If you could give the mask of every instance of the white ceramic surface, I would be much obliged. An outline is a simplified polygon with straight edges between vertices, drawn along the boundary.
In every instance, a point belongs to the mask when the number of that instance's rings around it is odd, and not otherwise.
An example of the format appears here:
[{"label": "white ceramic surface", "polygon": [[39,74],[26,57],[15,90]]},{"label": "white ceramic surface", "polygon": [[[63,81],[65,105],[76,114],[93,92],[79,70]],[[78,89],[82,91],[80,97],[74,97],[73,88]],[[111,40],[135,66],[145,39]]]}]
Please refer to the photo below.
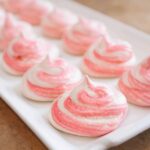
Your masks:
[{"label": "white ceramic surface", "polygon": [[[127,117],[123,123],[118,129],[113,132],[102,137],[96,138],[88,138],[75,136],[60,132],[51,126],[48,120],[49,110],[51,103],[43,103],[31,101],[27,99],[22,96],[19,90],[21,83],[21,77],[14,77],[8,74],[3,70],[0,61],[0,94],[3,99],[33,131],[49,149],[58,150],[101,150],[109,148],[122,143],[131,138],[142,132],[150,127],[150,108],[142,108],[135,106],[129,104],[129,112]],[[133,46],[136,55],[139,62],[143,58],[150,54],[150,50],[149,46],[150,40],[150,36],[147,35],[130,27],[101,14],[86,7],[76,3],[72,1],[60,0],[53,0],[53,2],[60,6],[70,9],[78,14],[90,17],[102,21],[106,26],[113,37],[120,38],[129,41]],[[69,61],[74,64],[79,65],[81,60],[81,58],[62,53],[61,55]],[[111,85],[116,85],[116,80],[101,79],[95,81],[99,82],[103,82],[107,83]],[[52,43],[58,43],[61,49],[61,44],[53,40]]]}]

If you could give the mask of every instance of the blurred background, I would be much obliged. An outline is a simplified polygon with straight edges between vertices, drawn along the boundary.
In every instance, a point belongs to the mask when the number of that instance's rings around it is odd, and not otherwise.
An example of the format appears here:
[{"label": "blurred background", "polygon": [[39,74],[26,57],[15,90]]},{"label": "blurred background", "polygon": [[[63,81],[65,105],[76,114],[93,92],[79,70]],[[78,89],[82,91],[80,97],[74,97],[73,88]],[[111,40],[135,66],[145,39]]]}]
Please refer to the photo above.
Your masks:
[{"label": "blurred background", "polygon": [[117,19],[121,21],[131,25],[147,33],[150,33],[150,0],[75,0],[78,2],[88,6],[97,10],[107,15]]}]

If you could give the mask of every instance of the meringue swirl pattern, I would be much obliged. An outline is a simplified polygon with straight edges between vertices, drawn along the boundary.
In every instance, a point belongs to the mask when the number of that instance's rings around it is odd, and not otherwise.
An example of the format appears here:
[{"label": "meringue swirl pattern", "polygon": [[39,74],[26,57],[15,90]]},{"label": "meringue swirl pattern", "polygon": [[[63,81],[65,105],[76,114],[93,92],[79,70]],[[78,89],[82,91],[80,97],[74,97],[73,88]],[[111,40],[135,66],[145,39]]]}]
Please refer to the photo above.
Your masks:
[{"label": "meringue swirl pattern", "polygon": [[32,0],[28,6],[25,10],[20,12],[19,15],[20,18],[25,21],[32,24],[33,25],[40,25],[41,23],[41,22],[46,15],[48,15],[48,14],[51,10],[52,12],[53,6],[50,2],[44,2],[44,3],[41,1],[36,0]]},{"label": "meringue swirl pattern", "polygon": [[43,34],[49,37],[54,38],[61,38],[66,30],[77,22],[78,19],[76,15],[75,15],[69,11],[62,9],[56,8],[52,11],[44,18],[41,27],[42,25]]},{"label": "meringue swirl pattern", "polygon": [[50,56],[48,56],[42,63],[30,69],[24,77],[23,86],[22,91],[24,96],[30,99],[38,101],[48,101],[53,100],[64,93],[64,92],[72,90],[72,88],[78,85],[82,77],[81,73],[78,68],[74,67],[76,66],[71,65],[63,59],[61,58],[53,58]]},{"label": "meringue swirl pattern", "polygon": [[29,5],[32,1],[35,1],[33,0],[3,0],[3,4],[6,10],[9,11],[13,13],[20,13],[20,12],[25,10]]},{"label": "meringue swirl pattern", "polygon": [[105,38],[102,38],[93,45],[88,51],[83,58],[82,68],[84,72],[91,76],[96,77],[117,77],[122,75],[122,73],[130,69],[135,63],[135,56],[132,50],[132,48],[130,44],[126,42],[120,41],[119,41],[115,43],[111,42],[109,38],[109,41],[108,38],[104,37]]},{"label": "meringue swirl pattern", "polygon": [[21,34],[34,35],[33,29],[32,28],[29,24],[22,21],[17,21],[11,14],[7,14],[5,18],[5,19],[4,23],[0,32],[0,51],[4,51],[12,40]]},{"label": "meringue swirl pattern", "polygon": [[131,70],[125,73],[124,73],[119,82],[119,86],[121,90],[127,98],[129,102],[130,102],[136,105],[143,106],[150,106],[150,55],[148,58],[144,59],[141,63],[136,66]]},{"label": "meringue swirl pattern", "polygon": [[50,121],[53,126],[58,129],[62,131],[76,135],[83,136],[93,137],[100,136],[104,135],[116,129],[124,119],[127,113],[128,107],[125,97],[118,91],[114,89],[114,90],[110,89],[104,85],[100,86],[96,86],[87,78],[85,78],[85,79],[79,86],[74,88],[71,92],[72,93],[66,93],[58,98],[56,101],[54,101],[50,111]]},{"label": "meringue swirl pattern", "polygon": [[63,37],[64,49],[68,52],[75,55],[81,55],[85,53],[93,43],[95,43],[96,40],[101,37],[101,36],[106,34],[106,30],[105,26],[96,21],[83,18],[80,18],[78,22],[79,23],[77,23],[65,32]]},{"label": "meringue swirl pattern", "polygon": [[42,61],[46,56],[48,52],[48,47],[45,42],[39,39],[29,39],[23,35],[20,35],[20,36],[16,38],[9,44],[8,48],[4,51],[3,56],[3,65],[5,70],[9,73],[15,75],[20,75],[24,74],[27,70],[36,64]]}]

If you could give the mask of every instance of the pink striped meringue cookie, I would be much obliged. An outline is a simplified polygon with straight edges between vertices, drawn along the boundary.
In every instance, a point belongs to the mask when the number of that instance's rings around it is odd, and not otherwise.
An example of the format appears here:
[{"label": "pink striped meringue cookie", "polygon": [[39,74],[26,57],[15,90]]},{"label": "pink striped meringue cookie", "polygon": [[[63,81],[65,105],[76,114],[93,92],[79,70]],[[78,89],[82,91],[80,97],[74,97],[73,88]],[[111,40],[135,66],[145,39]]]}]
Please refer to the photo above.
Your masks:
[{"label": "pink striped meringue cookie", "polygon": [[37,65],[29,70],[25,75],[23,81],[23,85],[22,92],[24,96],[30,99],[37,101],[49,101],[53,100],[63,94],[64,92],[72,90],[72,88],[78,85],[82,77],[82,75],[78,68],[75,68],[77,67],[71,65],[63,59],[61,58],[52,58],[48,56],[41,64]]},{"label": "pink striped meringue cookie", "polygon": [[49,46],[46,42],[40,39],[30,39],[22,35],[20,35],[20,36],[13,40],[12,41],[9,45],[7,49],[4,51],[3,56],[3,65],[5,70],[9,73],[13,75],[20,75],[24,74],[27,70],[36,64],[41,62],[46,56],[48,52]]},{"label": "pink striped meringue cookie", "polygon": [[85,53],[93,43],[102,36],[106,34],[107,34],[105,26],[98,22],[94,20],[84,19],[86,18],[80,18],[78,22],[64,33],[63,40],[64,49],[68,52],[75,55],[81,55]]},{"label": "pink striped meringue cookie", "polygon": [[49,37],[54,38],[61,38],[66,30],[66,29],[70,27],[77,22],[78,18],[76,15],[71,12],[64,9],[55,8],[55,9],[48,14],[43,20],[42,24],[41,24],[43,32],[43,34]]},{"label": "pink striped meringue cookie", "polygon": [[125,72],[119,81],[119,87],[124,94],[127,98],[129,102],[135,104],[135,105],[144,106],[150,106],[150,55],[148,58],[144,59],[144,61],[136,66],[131,70],[127,72]]},{"label": "pink striped meringue cookie", "polygon": [[103,85],[96,85],[91,82],[90,82],[88,78],[86,78],[79,86],[74,88],[70,93],[66,93],[58,98],[53,104],[50,110],[50,121],[53,126],[58,129],[65,132],[76,135],[83,136],[93,137],[100,136],[104,135],[116,129],[122,122],[125,118],[127,113],[128,107],[126,100],[123,94],[117,90],[116,89],[108,88],[107,86]]},{"label": "pink striped meringue cookie", "polygon": [[20,13],[21,11],[25,11],[25,10],[32,1],[35,1],[33,0],[3,0],[3,4],[5,9],[8,11],[12,12],[13,13]]},{"label": "pink striped meringue cookie", "polygon": [[43,17],[47,16],[49,12],[53,10],[53,5],[49,2],[44,2],[36,0],[35,0],[33,1],[32,1],[28,7],[27,7],[25,11],[21,11],[19,15],[22,20],[27,21],[27,22],[32,24],[33,25],[39,25],[41,22],[43,18]]},{"label": "pink striped meringue cookie", "polygon": [[34,35],[32,28],[29,24],[22,21],[18,21],[16,20],[15,19],[11,14],[7,14],[5,18],[5,21],[3,27],[1,28],[0,35],[0,51],[4,51],[7,47],[11,41],[12,40],[18,36],[18,35],[23,34],[24,34],[32,36]]},{"label": "pink striped meringue cookie", "polygon": [[132,50],[132,49],[131,45],[127,42],[121,41],[111,42],[107,37],[103,37],[94,44],[88,51],[83,58],[82,65],[82,70],[89,75],[95,77],[118,77],[122,75],[122,73],[130,69],[135,63],[135,56]]}]

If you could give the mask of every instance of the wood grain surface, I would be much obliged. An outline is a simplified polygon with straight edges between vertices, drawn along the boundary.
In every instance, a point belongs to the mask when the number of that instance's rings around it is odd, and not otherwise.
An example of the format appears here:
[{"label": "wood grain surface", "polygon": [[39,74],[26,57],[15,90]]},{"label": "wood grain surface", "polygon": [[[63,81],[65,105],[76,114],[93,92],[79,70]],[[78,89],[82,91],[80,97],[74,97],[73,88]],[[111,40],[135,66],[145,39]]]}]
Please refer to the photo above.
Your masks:
[{"label": "wood grain surface", "polygon": [[[147,33],[150,33],[150,0],[76,0],[79,2],[106,14],[133,26],[137,28],[142,30]],[[45,150],[47,149],[40,141],[32,132],[17,116],[0,98],[0,150]],[[110,150],[150,150],[150,130],[148,130],[143,133],[130,140],[123,144]]]}]

